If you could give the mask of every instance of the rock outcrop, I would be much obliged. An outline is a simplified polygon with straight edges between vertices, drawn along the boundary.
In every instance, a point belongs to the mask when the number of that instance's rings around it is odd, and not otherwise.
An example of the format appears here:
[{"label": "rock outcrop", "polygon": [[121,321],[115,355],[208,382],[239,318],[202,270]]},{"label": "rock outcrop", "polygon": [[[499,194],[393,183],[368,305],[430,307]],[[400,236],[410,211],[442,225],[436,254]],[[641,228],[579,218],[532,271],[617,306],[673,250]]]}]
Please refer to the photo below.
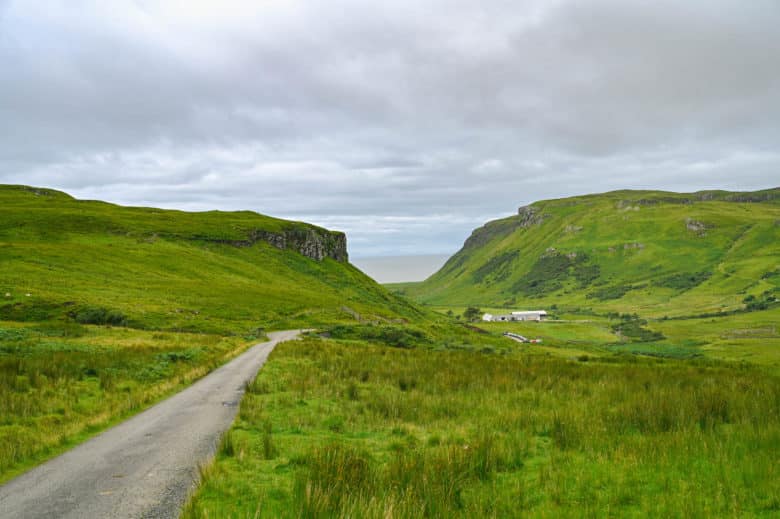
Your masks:
[{"label": "rock outcrop", "polygon": [[247,239],[242,240],[208,239],[208,241],[227,244],[236,247],[249,247],[261,241],[265,242],[279,249],[286,250],[292,250],[317,261],[321,261],[326,258],[330,258],[340,262],[348,262],[347,241],[344,232],[332,231],[311,226],[301,226],[277,232],[258,229],[253,230],[248,233]]},{"label": "rock outcrop", "polygon": [[704,223],[690,218],[686,218],[686,222],[685,220],[687,230],[695,233],[700,236],[704,236],[709,226]]},{"label": "rock outcrop", "polygon": [[539,213],[536,207],[530,205],[528,206],[520,207],[518,211],[519,221],[519,227],[525,228],[542,223],[546,216],[540,213]]},{"label": "rock outcrop", "polygon": [[347,262],[348,258],[346,237],[344,233],[309,227],[278,232],[272,232],[260,230],[254,231],[252,235],[255,241],[262,240],[280,249],[294,250],[305,256],[320,262],[327,257],[340,262]]}]

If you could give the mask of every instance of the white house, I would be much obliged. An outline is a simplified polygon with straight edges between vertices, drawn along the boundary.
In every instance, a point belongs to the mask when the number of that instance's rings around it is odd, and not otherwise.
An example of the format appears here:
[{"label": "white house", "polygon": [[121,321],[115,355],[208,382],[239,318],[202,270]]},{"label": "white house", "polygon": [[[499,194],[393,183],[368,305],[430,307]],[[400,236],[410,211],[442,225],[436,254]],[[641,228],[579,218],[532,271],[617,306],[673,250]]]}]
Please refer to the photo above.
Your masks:
[{"label": "white house", "polygon": [[541,321],[546,319],[548,314],[545,310],[536,310],[532,311],[516,311],[511,314],[517,318],[514,320],[525,321]]},{"label": "white house", "polygon": [[482,318],[483,321],[493,322],[522,321],[541,321],[545,320],[547,316],[547,312],[543,310],[537,310],[533,311],[517,311],[506,314],[495,314],[485,313]]}]

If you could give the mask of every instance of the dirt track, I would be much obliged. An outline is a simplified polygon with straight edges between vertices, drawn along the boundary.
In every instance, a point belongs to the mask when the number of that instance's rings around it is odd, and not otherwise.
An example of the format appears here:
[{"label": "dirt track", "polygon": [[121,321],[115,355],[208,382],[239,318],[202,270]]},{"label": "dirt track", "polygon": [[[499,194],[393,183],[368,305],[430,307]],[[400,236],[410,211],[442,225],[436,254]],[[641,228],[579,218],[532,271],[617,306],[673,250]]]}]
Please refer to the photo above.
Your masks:
[{"label": "dirt track", "polygon": [[295,338],[300,331],[284,331],[269,334],[270,341],[257,345],[186,389],[164,401],[0,487],[0,518],[167,518],[178,517],[182,504],[197,481],[199,464],[209,459],[222,432],[230,426],[237,412],[245,382],[252,379],[277,343]]}]

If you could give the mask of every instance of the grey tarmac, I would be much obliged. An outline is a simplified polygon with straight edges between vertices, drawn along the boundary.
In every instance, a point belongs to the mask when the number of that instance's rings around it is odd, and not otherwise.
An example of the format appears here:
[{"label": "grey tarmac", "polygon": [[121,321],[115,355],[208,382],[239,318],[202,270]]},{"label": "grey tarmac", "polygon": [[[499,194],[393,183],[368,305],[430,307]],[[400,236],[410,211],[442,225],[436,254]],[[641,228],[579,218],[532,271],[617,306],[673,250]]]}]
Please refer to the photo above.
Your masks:
[{"label": "grey tarmac", "polygon": [[177,394],[61,455],[0,486],[0,519],[101,518],[174,518],[179,516],[182,505],[198,481],[198,465],[210,461],[222,432],[230,427],[236,415],[246,382],[253,379],[273,348],[280,342],[297,338],[299,330],[269,333],[269,342],[258,344]]}]

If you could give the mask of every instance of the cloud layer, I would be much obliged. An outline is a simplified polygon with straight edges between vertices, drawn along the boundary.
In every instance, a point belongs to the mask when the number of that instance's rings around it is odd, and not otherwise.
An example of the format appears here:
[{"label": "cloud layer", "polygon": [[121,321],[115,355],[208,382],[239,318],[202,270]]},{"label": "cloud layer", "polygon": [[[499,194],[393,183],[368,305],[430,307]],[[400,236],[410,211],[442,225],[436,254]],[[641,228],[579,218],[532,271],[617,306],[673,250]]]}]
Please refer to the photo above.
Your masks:
[{"label": "cloud layer", "polygon": [[250,209],[277,216],[304,219],[349,232],[351,252],[356,255],[454,252],[473,227],[533,200],[621,188],[709,189],[752,189],[780,185],[780,5],[775,0],[641,1],[604,0],[444,1],[373,3],[362,1],[194,1],[36,2],[0,0],[0,122],[0,182],[52,186],[83,197],[187,209]]}]

